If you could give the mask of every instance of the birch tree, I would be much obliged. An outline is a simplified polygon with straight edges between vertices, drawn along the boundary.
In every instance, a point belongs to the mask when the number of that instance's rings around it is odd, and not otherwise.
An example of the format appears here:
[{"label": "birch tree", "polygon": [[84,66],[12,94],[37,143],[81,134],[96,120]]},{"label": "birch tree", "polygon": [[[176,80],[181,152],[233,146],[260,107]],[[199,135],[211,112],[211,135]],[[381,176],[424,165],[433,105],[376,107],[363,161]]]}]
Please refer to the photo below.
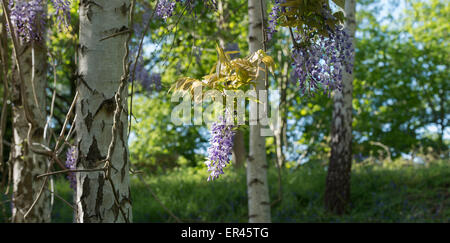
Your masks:
[{"label": "birch tree", "polygon": [[[326,182],[325,199],[325,206],[327,210],[340,214],[345,213],[350,197],[350,180],[352,157],[352,107],[353,73],[344,72],[343,77],[343,86],[342,91],[337,90],[334,94],[333,99],[334,104],[333,108],[331,134],[331,154]],[[355,44],[354,38],[356,27],[355,16],[356,0],[345,0],[345,10],[346,16],[345,27],[352,40],[353,47]],[[355,62],[352,58],[351,63]]]},{"label": "birch tree", "polygon": [[[261,125],[258,120],[258,125],[250,125],[250,139],[249,143],[250,147],[249,156],[247,164],[247,186],[248,200],[249,222],[253,223],[271,222],[269,192],[267,176],[267,164],[265,142],[265,137],[261,136]],[[265,7],[264,1],[258,0],[248,0],[249,22],[249,45],[250,53],[253,53],[263,48],[263,15]],[[266,90],[264,76],[261,72],[255,81],[256,83],[256,91],[259,96],[259,90]],[[260,117],[259,113],[266,111],[258,110],[258,117]],[[262,2],[264,6],[260,6]]]},{"label": "birch tree", "polygon": [[109,155],[109,147],[113,137],[112,133],[116,104],[115,94],[119,89],[124,73],[123,65],[127,48],[129,10],[131,6],[130,0],[80,0],[80,17],[78,82],[77,87],[79,94],[76,106],[76,125],[78,154],[76,164],[78,169],[85,169],[102,168],[105,163],[98,163],[109,156],[109,179],[105,177],[108,173],[98,172],[89,172],[77,173],[76,197],[77,217],[77,222],[131,222],[132,218],[131,199],[129,181],[129,155],[127,143],[127,88],[122,88],[120,103],[124,112],[118,114],[119,118],[114,126],[117,133],[113,142],[114,147]]},{"label": "birch tree", "polygon": [[[45,94],[47,74],[47,52],[45,42],[45,34],[36,35],[29,38],[20,28],[16,31],[21,35],[16,58],[20,62],[21,68],[21,72],[23,80],[19,77],[19,70],[15,69],[12,81],[12,125],[13,133],[12,160],[12,183],[13,187],[12,200],[12,222],[50,222],[51,207],[50,202],[50,194],[48,189],[44,190],[35,205],[25,218],[24,216],[39,195],[40,189],[44,181],[36,178],[36,176],[45,173],[48,167],[48,160],[46,156],[37,154],[32,151],[29,145],[35,143],[46,144],[44,137],[44,126],[46,122],[46,94]],[[44,18],[47,9],[45,4],[38,3],[34,4],[31,3],[25,7],[32,8]],[[33,124],[29,134],[29,123],[26,112],[33,118]],[[44,20],[37,18],[32,20],[36,22]],[[43,29],[39,33],[46,33]],[[15,6],[17,9],[21,6]]]}]

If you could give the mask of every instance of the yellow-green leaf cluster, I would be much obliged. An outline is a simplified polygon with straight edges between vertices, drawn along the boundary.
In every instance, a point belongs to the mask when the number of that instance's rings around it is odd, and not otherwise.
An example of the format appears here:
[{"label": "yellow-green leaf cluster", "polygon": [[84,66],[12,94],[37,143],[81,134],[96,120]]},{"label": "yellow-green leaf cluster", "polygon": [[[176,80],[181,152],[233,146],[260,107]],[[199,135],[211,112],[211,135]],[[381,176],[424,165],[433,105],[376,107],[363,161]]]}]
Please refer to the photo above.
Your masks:
[{"label": "yellow-green leaf cluster", "polygon": [[216,48],[218,55],[218,60],[211,68],[211,72],[207,75],[203,76],[201,80],[189,77],[180,77],[175,84],[173,84],[169,91],[185,91],[193,93],[197,87],[205,87],[209,89],[215,89],[220,91],[227,90],[237,90],[245,87],[246,88],[251,85],[255,85],[254,81],[261,71],[265,73],[265,69],[262,67],[262,63],[273,75],[275,64],[273,58],[265,53],[262,49],[244,58],[239,58],[231,59],[229,55],[237,52],[225,52],[218,44]]},{"label": "yellow-green leaf cluster", "polygon": [[[286,0],[286,1],[279,6],[286,7],[286,11],[280,13],[281,17],[279,19],[281,26],[296,28],[299,32],[308,31],[315,31],[324,36],[328,36],[327,27],[333,29],[344,20],[344,15],[341,10],[332,14],[334,18],[325,15],[324,6],[331,12],[328,0]],[[342,8],[345,6],[345,0],[332,0],[335,4]]]}]

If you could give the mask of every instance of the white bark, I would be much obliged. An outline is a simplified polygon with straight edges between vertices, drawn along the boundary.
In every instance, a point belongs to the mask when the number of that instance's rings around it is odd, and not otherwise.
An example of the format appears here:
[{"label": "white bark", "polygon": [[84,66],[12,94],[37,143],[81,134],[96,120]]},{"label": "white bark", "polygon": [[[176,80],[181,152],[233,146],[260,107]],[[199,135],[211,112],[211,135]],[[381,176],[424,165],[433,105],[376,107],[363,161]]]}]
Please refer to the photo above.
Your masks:
[{"label": "white bark", "polygon": [[[249,223],[258,223],[269,222],[271,221],[269,191],[267,177],[267,167],[265,142],[265,138],[260,135],[261,126],[258,121],[258,125],[250,125],[250,146],[249,157],[247,165],[248,208],[249,212]],[[260,49],[263,49],[262,34],[262,30],[261,1],[259,0],[248,0],[249,22],[249,43],[250,53],[253,53]],[[264,74],[261,72],[256,81],[257,85],[256,86],[257,93],[265,88]]]},{"label": "white bark", "polygon": [[[332,121],[331,138],[331,155],[326,184],[325,199],[326,208],[331,211],[341,214],[345,212],[350,198],[350,180],[352,157],[352,105],[353,75],[344,71],[343,80],[343,87],[342,92],[336,91],[333,97],[334,105]],[[346,0],[345,5],[346,21],[345,26],[350,36],[354,37],[356,28],[355,16],[356,0]],[[353,37],[353,46],[355,47],[355,41]],[[354,60],[349,60],[353,63]]]},{"label": "white bark", "polygon": [[[45,144],[43,137],[44,127],[46,120],[46,97],[45,93],[47,73],[47,56],[45,44],[45,39],[41,42],[27,43],[22,43],[18,49],[18,58],[20,62],[24,80],[24,94],[20,94],[20,79],[17,72],[15,73],[12,87],[13,113],[13,135],[14,145],[12,148],[12,160],[13,164],[12,177],[13,184],[12,207],[12,222],[50,222],[51,207],[50,206],[50,193],[46,189],[36,204],[25,219],[24,216],[36,198],[44,181],[43,179],[36,179],[36,176],[47,172],[48,164],[48,160],[46,156],[36,154],[32,152],[28,145],[27,136],[29,127],[21,97],[24,96],[24,100],[28,103],[33,118],[36,122],[35,133],[31,135],[31,143],[40,143]],[[33,76],[33,64],[34,66],[34,79]],[[34,48],[34,56],[32,53]]]},{"label": "white bark", "polygon": [[[115,104],[114,94],[118,89],[123,71],[123,60],[125,53],[125,45],[128,34],[123,34],[101,41],[101,39],[127,29],[130,4],[130,0],[80,0],[80,35],[79,58],[79,80],[77,87],[79,94],[76,109],[77,116],[76,123],[78,152],[77,169],[85,169],[100,168],[104,165],[95,165],[99,161],[106,158],[109,145],[112,138],[111,130],[113,123]],[[111,185],[105,178],[103,172],[95,172],[77,173],[77,188],[76,193],[77,213],[77,222],[126,222],[120,211],[120,207],[125,213],[125,217],[131,222],[132,217],[130,189],[129,184],[129,153],[127,143],[127,88],[122,94],[122,105],[124,109],[120,117],[114,150],[111,159],[111,178],[117,193],[119,205],[115,204],[114,196]]]}]

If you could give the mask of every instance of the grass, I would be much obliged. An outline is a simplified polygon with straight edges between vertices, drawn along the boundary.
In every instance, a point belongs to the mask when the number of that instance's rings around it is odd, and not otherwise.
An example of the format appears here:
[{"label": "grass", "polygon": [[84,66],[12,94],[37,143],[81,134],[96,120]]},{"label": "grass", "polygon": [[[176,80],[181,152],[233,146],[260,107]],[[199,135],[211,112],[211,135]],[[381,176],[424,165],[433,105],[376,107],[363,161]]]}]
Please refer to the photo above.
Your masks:
[{"label": "grass", "polygon": [[[401,163],[393,162],[387,166],[368,164],[354,166],[352,176],[352,187],[351,210],[349,214],[344,216],[336,216],[326,213],[323,208],[323,196],[326,173],[325,169],[317,164],[305,165],[294,170],[284,169],[282,174],[283,194],[282,201],[272,207],[272,222],[450,222],[450,163],[446,161],[438,161],[424,165],[406,165]],[[152,188],[162,202],[177,216],[185,222],[247,222],[247,203],[245,170],[228,169],[222,177],[212,182],[206,182],[207,174],[205,169],[182,168],[163,175],[149,176],[145,179],[147,184]],[[170,216],[158,203],[152,196],[147,186],[139,181],[137,177],[131,176],[131,188],[133,203],[133,222],[175,222]],[[72,209],[56,198],[53,213],[53,222],[72,222]],[[67,182],[61,179],[56,182],[57,193],[70,202],[72,197],[72,192]],[[269,177],[271,200],[276,200],[278,191],[277,174],[275,169],[269,168]]]}]

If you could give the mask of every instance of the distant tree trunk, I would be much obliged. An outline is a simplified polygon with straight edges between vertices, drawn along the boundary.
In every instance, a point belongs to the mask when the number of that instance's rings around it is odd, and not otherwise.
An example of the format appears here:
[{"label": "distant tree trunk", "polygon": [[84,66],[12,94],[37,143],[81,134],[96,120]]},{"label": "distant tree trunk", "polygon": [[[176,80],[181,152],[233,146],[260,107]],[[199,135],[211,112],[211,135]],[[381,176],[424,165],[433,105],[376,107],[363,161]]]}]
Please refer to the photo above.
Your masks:
[{"label": "distant tree trunk", "polygon": [[[45,93],[47,74],[47,54],[45,40],[39,41],[34,41],[27,43],[21,42],[18,51],[18,59],[21,64],[21,68],[24,81],[23,94],[21,92],[21,84],[19,76],[16,71],[14,75],[12,87],[12,120],[13,132],[12,163],[13,167],[12,174],[13,189],[12,200],[12,222],[50,222],[51,207],[50,202],[50,194],[48,190],[44,190],[39,200],[25,219],[24,215],[28,210],[37,196],[44,180],[40,179],[35,179],[37,175],[46,173],[48,168],[48,157],[36,154],[32,152],[28,145],[28,131],[29,127],[25,112],[23,101],[27,102],[36,124],[33,128],[35,134],[31,134],[31,143],[37,143],[46,144],[43,134],[46,121],[46,93]],[[34,78],[33,75],[33,66],[34,68]]]},{"label": "distant tree trunk", "polygon": [[[325,206],[327,210],[338,214],[342,214],[346,212],[350,198],[350,185],[352,154],[352,103],[353,75],[344,72],[343,81],[343,87],[342,92],[336,91],[333,97],[334,105],[332,118],[331,137],[331,154],[326,183],[325,198]],[[345,0],[346,21],[345,25],[350,36],[354,37],[356,28],[355,17],[355,10],[356,0]],[[355,42],[353,37],[353,46],[355,46]]]},{"label": "distant tree trunk", "polygon": [[[289,66],[288,62],[283,62],[283,68],[281,77],[278,78],[279,87],[280,91],[280,118],[282,118],[278,121],[278,125],[274,132],[276,149],[277,163],[279,167],[283,167],[285,160],[284,149],[286,133],[287,109],[287,94],[288,76],[288,72]],[[283,55],[287,56],[284,50],[278,52],[278,60],[281,62],[283,59]]]},{"label": "distant tree trunk", "polygon": [[234,141],[232,153],[232,160],[234,164],[235,168],[241,168],[244,166],[247,155],[245,147],[244,132],[241,130],[237,130],[234,136]]},{"label": "distant tree trunk", "polygon": [[[244,138],[244,134],[242,130],[237,130],[234,136],[233,140],[234,144],[232,150],[232,162],[235,168],[239,168],[243,166],[245,162],[246,158],[246,152]],[[225,38],[229,32],[228,28],[226,26],[228,19],[225,15],[229,16],[224,12],[228,10],[224,6],[224,2],[221,0],[217,1],[219,16],[217,19],[217,23],[219,31],[218,36],[219,43],[227,52],[227,44]]]},{"label": "distant tree trunk", "polygon": [[[267,176],[267,169],[268,167],[266,158],[265,137],[261,136],[261,126],[258,120],[258,125],[250,125],[250,151],[247,166],[248,207],[249,213],[249,222],[254,223],[271,222],[269,190]],[[261,14],[261,0],[248,0],[249,22],[249,43],[250,53],[253,53],[263,48],[262,30],[263,20]],[[258,92],[265,89],[264,73],[262,73],[256,78],[256,92]]]},{"label": "distant tree trunk", "polygon": [[[80,4],[79,63],[78,73],[79,77],[77,88],[79,95],[76,106],[77,119],[75,124],[78,150],[77,169],[103,168],[103,164],[96,163],[106,158],[108,149],[112,138],[112,129],[115,106],[115,94],[118,89],[123,71],[123,59],[125,55],[125,46],[128,34],[121,34],[102,40],[101,39],[127,29],[130,4],[130,0],[81,0]],[[129,181],[129,153],[127,143],[127,89],[121,94],[123,110],[118,124],[118,135],[115,142],[115,148],[111,157],[111,178],[118,197],[119,206],[115,202],[113,190],[111,184],[106,180],[103,172],[89,172],[77,173],[76,205],[77,209],[77,222],[131,222],[132,216],[131,199]],[[121,209],[125,214],[125,218],[121,213]]]}]

